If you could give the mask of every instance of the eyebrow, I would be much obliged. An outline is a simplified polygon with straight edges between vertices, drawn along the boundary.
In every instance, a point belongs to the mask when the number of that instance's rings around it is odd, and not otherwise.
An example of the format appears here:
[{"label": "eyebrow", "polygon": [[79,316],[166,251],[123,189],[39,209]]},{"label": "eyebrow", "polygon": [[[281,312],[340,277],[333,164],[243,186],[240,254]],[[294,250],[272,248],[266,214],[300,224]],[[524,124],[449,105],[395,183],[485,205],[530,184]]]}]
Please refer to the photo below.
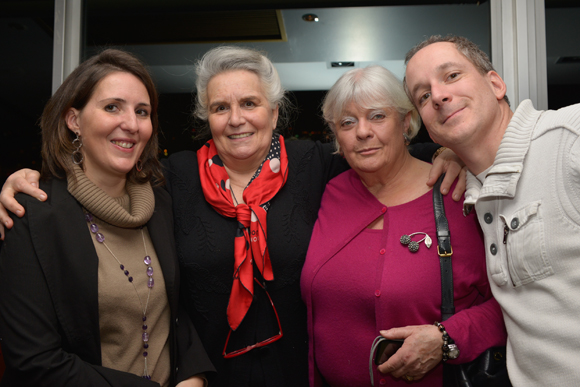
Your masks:
[{"label": "eyebrow", "polygon": [[[249,101],[255,101],[260,100],[260,99],[259,95],[255,95],[253,94],[240,98],[239,102],[240,101],[242,102]],[[208,106],[208,108],[210,111],[213,107],[218,106],[222,104],[228,104],[228,102],[220,100],[216,100]]]},{"label": "eyebrow", "polygon": [[226,102],[220,101],[216,101],[212,103],[211,103],[208,108],[210,110],[217,106],[218,106],[225,103]]},{"label": "eyebrow", "polygon": [[455,62],[445,62],[437,67],[436,70],[439,71],[443,71],[451,67],[457,66],[455,67],[461,67],[461,65],[459,63]]},{"label": "eyebrow", "polygon": [[[105,98],[99,101],[100,102],[105,102],[109,100],[113,100],[114,101],[123,103],[127,103],[128,102],[124,99],[116,97],[111,97],[109,98]],[[148,107],[152,106],[149,103],[141,102],[136,105],[138,106],[144,106]]]},{"label": "eyebrow", "polygon": [[[456,66],[457,67],[461,67],[461,65],[457,62],[445,62],[435,68],[435,72],[441,72],[447,70],[448,68]],[[423,86],[420,82],[419,84],[418,84],[412,89],[411,94],[414,98],[416,91]]]}]

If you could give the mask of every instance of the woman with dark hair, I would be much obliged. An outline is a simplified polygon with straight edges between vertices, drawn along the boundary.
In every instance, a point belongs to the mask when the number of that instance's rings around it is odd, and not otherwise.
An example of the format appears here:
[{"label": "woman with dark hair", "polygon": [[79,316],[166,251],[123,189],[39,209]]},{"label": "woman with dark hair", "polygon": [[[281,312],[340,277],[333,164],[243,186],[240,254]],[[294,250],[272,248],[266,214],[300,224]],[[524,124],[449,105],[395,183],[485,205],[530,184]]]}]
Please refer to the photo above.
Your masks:
[{"label": "woman with dark hair", "polygon": [[157,157],[157,95],[152,79],[141,62],[130,54],[116,50],[106,50],[80,65],[64,82],[47,104],[41,118],[43,167],[40,186],[50,197],[45,203],[25,195],[16,197],[27,212],[23,218],[14,218],[14,227],[7,233],[0,260],[0,334],[7,368],[1,386],[174,386],[177,382],[179,387],[204,386],[204,372],[212,372],[212,366],[193,327],[185,314],[178,319],[179,276],[172,230],[171,200],[166,191],[157,186],[164,181]]}]

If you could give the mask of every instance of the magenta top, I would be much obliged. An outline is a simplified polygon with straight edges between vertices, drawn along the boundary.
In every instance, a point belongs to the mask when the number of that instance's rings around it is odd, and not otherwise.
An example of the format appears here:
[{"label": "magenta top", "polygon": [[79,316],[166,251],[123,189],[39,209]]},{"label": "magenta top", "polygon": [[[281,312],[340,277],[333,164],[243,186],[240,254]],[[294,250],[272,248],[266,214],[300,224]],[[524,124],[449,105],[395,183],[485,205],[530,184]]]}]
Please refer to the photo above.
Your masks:
[{"label": "magenta top", "polygon": [[[301,279],[302,295],[308,310],[310,386],[322,386],[321,376],[332,386],[359,386],[370,385],[369,366],[369,353],[374,338],[379,335],[380,330],[411,325],[431,324],[435,321],[441,321],[441,279],[431,191],[408,203],[388,208],[379,202],[362,184],[356,172],[350,170],[338,176],[327,185],[314,229]],[[462,203],[454,202],[449,195],[444,198],[451,236],[456,314],[443,324],[460,349],[460,357],[450,363],[459,363],[472,360],[490,346],[505,345],[506,335],[500,307],[492,296],[487,278],[483,240],[476,216],[462,217]],[[399,241],[402,235],[416,232],[426,232],[434,242],[430,249],[422,241],[417,252],[413,253]],[[441,363],[413,386],[442,386],[442,368]],[[380,374],[374,366],[375,385],[410,385],[403,380]],[[379,216],[384,216],[383,230],[372,230],[365,228]],[[416,235],[411,238],[417,242],[425,235]]]}]

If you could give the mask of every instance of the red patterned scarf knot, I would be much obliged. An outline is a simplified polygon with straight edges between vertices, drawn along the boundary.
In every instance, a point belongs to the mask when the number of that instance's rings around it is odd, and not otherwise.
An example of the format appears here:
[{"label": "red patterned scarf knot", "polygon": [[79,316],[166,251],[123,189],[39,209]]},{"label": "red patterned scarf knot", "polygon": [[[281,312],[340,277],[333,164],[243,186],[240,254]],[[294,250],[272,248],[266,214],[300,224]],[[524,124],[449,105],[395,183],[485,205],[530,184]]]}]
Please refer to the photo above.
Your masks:
[{"label": "red patterned scarf knot", "polygon": [[241,323],[251,305],[254,292],[254,282],[253,261],[265,280],[272,281],[274,277],[267,246],[267,204],[285,184],[287,177],[288,161],[283,138],[280,135],[279,139],[274,136],[269,154],[245,189],[243,195],[244,203],[234,206],[230,189],[229,178],[212,140],[201,147],[197,154],[199,167],[201,185],[206,199],[218,213],[228,217],[234,217],[238,220],[239,225],[234,242],[234,268],[233,283],[227,313],[229,324],[232,330],[236,330]]}]

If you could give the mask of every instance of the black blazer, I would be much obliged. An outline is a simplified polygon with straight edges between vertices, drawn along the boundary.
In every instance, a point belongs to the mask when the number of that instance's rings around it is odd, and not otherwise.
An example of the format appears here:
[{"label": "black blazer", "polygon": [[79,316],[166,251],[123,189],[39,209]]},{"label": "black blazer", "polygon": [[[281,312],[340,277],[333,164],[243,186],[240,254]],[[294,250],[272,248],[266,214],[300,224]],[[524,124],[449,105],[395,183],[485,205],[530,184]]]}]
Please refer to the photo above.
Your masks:
[{"label": "black blazer", "polygon": [[[41,182],[41,187],[48,195],[47,203],[43,203],[25,195],[18,195],[18,201],[27,209],[24,218],[13,217],[15,225],[7,234],[0,258],[0,336],[7,369],[0,386],[138,386],[149,387],[159,385],[132,374],[102,367],[101,360],[98,307],[98,259],[80,204],[68,193],[66,181],[54,179],[47,183]],[[147,226],[163,272],[172,320],[170,335],[171,344],[172,384],[202,372],[213,372],[213,368],[187,315],[178,311],[179,276],[174,239],[171,199],[164,189],[155,189],[155,211]]]}]

